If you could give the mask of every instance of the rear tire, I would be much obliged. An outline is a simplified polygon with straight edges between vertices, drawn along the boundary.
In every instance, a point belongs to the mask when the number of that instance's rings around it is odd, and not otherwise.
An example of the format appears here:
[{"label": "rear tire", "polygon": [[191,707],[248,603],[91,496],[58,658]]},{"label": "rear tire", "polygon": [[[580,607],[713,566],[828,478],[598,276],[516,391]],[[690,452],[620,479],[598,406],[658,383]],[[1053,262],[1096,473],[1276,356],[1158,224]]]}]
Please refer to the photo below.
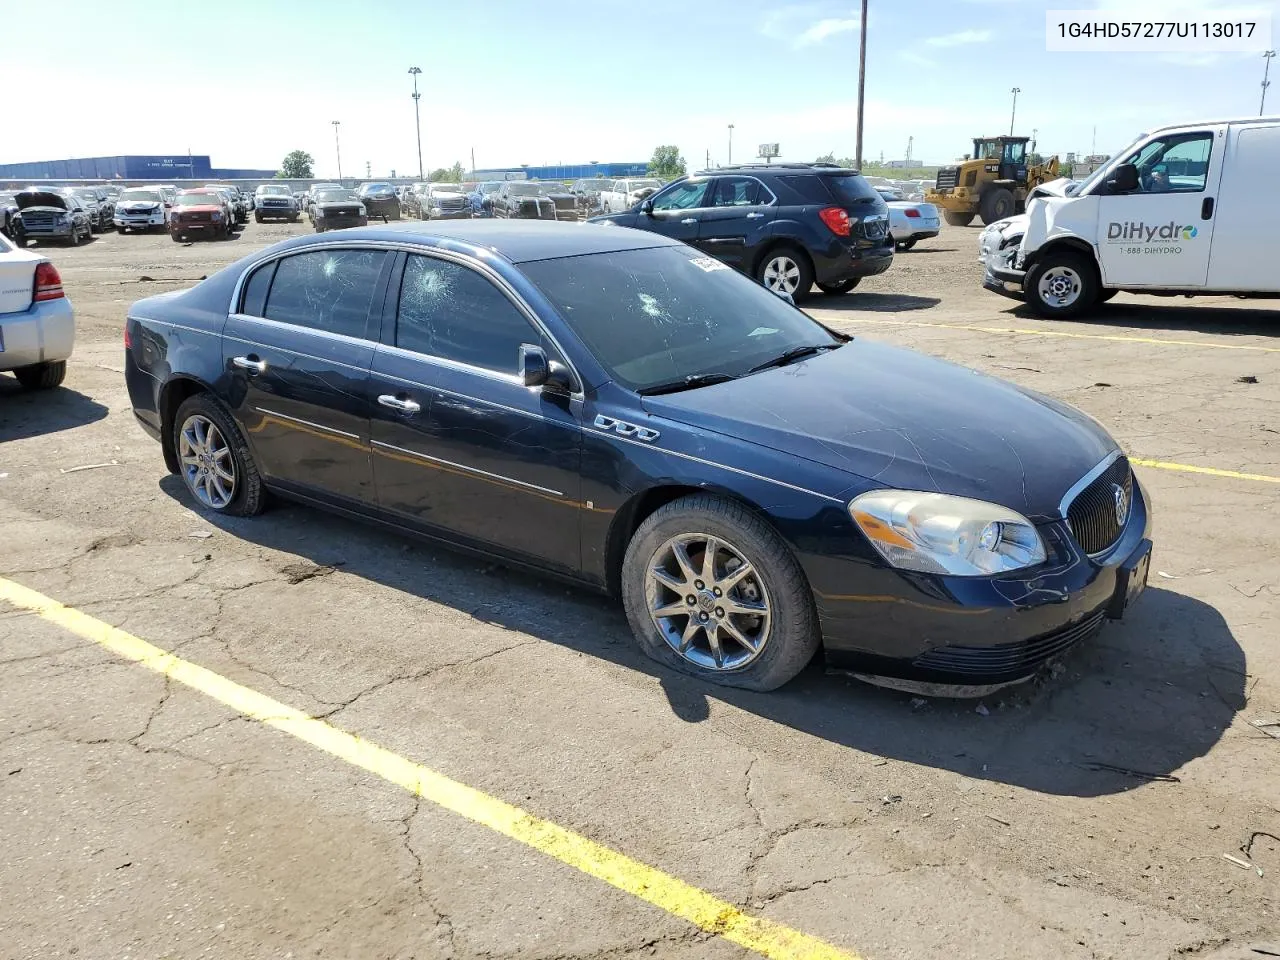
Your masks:
[{"label": "rear tire", "polygon": [[1113,288],[1103,288],[1098,291],[1097,302],[1099,304],[1108,302],[1120,291]]},{"label": "rear tire", "polygon": [[[204,510],[219,514],[237,516],[254,516],[261,513],[265,506],[265,488],[252,455],[236,423],[209,394],[200,393],[190,397],[180,405],[169,428],[172,435],[173,448],[179,459],[179,474],[186,484],[188,491]],[[198,475],[193,476],[182,460],[183,441],[182,436],[184,428],[193,418],[200,418],[216,427],[229,454],[220,464],[225,468],[227,458],[232,463],[233,485],[230,498],[225,504],[215,505],[208,502],[196,491],[200,481]],[[193,464],[197,471],[200,465]]]},{"label": "rear tire", "polygon": [[913,238],[901,242],[897,246],[898,249],[905,252],[910,250],[917,244],[917,240]]},{"label": "rear tire", "polygon": [[801,251],[789,245],[774,247],[765,254],[757,265],[755,273],[757,280],[769,290],[776,293],[787,292],[793,300],[798,301],[809,293],[814,281],[814,271],[806,255]]},{"label": "rear tire", "polygon": [[14,373],[20,384],[24,389],[31,390],[56,388],[63,382],[66,372],[66,360],[43,363],[16,369]]},{"label": "rear tire", "polygon": [[1027,303],[1040,316],[1053,319],[1066,319],[1079,315],[1097,305],[1100,287],[1095,264],[1082,255],[1068,251],[1048,253],[1027,272],[1024,282],[1024,290]]},{"label": "rear tire", "polygon": [[964,213],[948,211],[943,211],[943,215],[946,222],[950,225],[964,227],[969,225],[974,218],[975,214],[971,213]]},{"label": "rear tire", "polygon": [[1016,207],[1015,197],[1011,191],[1005,188],[997,188],[987,191],[980,199],[980,214],[984,225],[989,225],[998,221],[1014,215]]},{"label": "rear tire", "polygon": [[[790,547],[768,523],[736,501],[700,494],[679,499],[658,509],[640,525],[627,548],[621,573],[621,588],[627,617],[641,650],[657,662],[704,681],[758,691],[773,690],[795,677],[813,657],[821,642],[811,589]],[[683,592],[666,585],[687,576],[679,572],[672,576],[668,558],[678,557],[671,546],[683,537],[703,546],[713,538],[719,545],[709,569],[704,566],[705,554],[699,557],[682,544],[682,553],[703,588],[688,587],[695,600],[687,614],[677,609],[659,622],[651,612],[659,607],[684,605]],[[715,666],[709,630],[698,623],[704,613],[726,658],[743,659],[742,666]],[[734,602],[760,608],[768,621],[728,609]],[[744,561],[752,571],[736,582],[728,580]],[[759,643],[758,653],[738,641],[731,631]],[[650,572],[662,566],[669,578],[661,582]],[[676,648],[693,632],[683,654]],[[711,592],[725,585],[720,595]],[[729,629],[714,626],[728,622]]]},{"label": "rear tire", "polygon": [[840,295],[849,292],[859,284],[861,278],[851,278],[835,283],[817,283],[818,288],[826,295]]}]

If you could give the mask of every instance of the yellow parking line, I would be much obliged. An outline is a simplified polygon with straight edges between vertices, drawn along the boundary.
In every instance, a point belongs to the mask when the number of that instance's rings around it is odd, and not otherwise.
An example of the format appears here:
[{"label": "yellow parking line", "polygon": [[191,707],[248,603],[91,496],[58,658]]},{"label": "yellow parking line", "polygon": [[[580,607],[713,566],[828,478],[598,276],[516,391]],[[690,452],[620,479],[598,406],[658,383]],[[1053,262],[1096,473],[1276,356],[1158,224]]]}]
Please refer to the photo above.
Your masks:
[{"label": "yellow parking line", "polygon": [[840,317],[842,322],[925,327],[930,328],[964,330],[982,332],[1066,338],[1145,343],[1170,346],[1188,346],[1218,349],[1280,353],[1280,347],[1270,347],[1257,345],[1220,343],[1200,340],[1184,340],[1118,335],[1079,333],[1042,329],[1020,328],[1006,328],[978,325],[937,323],[904,319],[894,319],[859,317]]},{"label": "yellow parking line", "polygon": [[1261,474],[1247,473],[1228,470],[1132,457],[1128,457],[1131,463],[1152,468],[1250,481],[1274,483],[1280,483],[1280,477]]},{"label": "yellow parking line", "polygon": [[32,613],[76,635],[206,695],[250,719],[276,729],[377,776],[443,808],[519,842],[722,938],[772,960],[861,960],[857,955],[768,919],[752,916],[730,903],[662,871],[462,783],[167,652],[139,638],[5,578],[0,578],[0,600]]}]

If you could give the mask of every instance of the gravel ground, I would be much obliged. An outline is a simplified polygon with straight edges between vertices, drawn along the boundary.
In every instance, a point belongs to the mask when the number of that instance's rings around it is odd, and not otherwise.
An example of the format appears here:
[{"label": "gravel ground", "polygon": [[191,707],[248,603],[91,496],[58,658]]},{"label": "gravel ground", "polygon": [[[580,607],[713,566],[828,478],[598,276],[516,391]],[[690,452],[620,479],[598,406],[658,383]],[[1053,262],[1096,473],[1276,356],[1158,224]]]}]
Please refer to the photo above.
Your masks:
[{"label": "gravel ground", "polygon": [[[979,287],[975,229],[947,229],[847,296],[809,301],[814,314],[857,335],[911,346],[1060,396],[1100,419],[1135,457],[1157,513],[1152,585],[1129,617],[1071,655],[1053,677],[981,702],[920,702],[812,668],[784,689],[764,696],[705,687],[644,660],[614,604],[294,505],[246,522],[201,516],[132,418],[121,375],[123,314],[131,300],[190,282],[305,225],[250,225],[236,241],[177,245],[164,236],[104,235],[81,249],[50,249],[78,312],[79,340],[64,390],[36,397],[0,375],[0,574],[223,675],[654,866],[735,904],[868,958],[1259,958],[1251,948],[1280,940],[1280,840],[1280,790],[1280,742],[1249,722],[1280,716],[1280,649],[1276,644],[1280,484],[1240,474],[1280,477],[1280,351],[1275,312],[1231,300],[1173,301],[1123,296],[1080,323],[1046,323]],[[0,600],[0,930],[0,957],[720,958],[749,954],[677,918],[437,807]]]}]

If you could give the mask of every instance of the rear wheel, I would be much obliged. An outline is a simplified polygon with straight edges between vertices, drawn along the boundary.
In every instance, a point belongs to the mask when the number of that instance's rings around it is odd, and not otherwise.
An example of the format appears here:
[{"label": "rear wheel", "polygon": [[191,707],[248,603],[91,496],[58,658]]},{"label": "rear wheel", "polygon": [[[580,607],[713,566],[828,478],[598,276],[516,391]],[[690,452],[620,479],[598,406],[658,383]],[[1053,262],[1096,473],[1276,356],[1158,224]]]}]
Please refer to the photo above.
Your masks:
[{"label": "rear wheel", "polygon": [[1099,290],[1097,298],[1097,303],[1104,303],[1110,301],[1119,291],[1112,288],[1104,288]]},{"label": "rear wheel", "polygon": [[995,188],[985,192],[980,201],[980,214],[985,226],[1011,216],[1015,213],[1016,202],[1013,193],[1005,188]]},{"label": "rear wheel", "polygon": [[1094,264],[1082,255],[1068,251],[1048,253],[1027,272],[1024,289],[1028,304],[1040,315],[1047,318],[1064,319],[1078,315],[1094,306],[1098,301],[1099,282]]},{"label": "rear wheel", "polygon": [[913,238],[900,242],[897,246],[898,249],[904,251],[909,251],[917,244],[917,240]]},{"label": "rear wheel", "polygon": [[790,246],[781,246],[768,251],[761,260],[757,268],[756,275],[759,282],[772,292],[780,294],[785,293],[797,300],[808,293],[813,283],[813,271],[806,256],[801,252]]},{"label": "rear wheel", "polygon": [[851,278],[835,283],[823,283],[819,282],[817,286],[824,294],[831,295],[845,294],[857,286],[861,278]]},{"label": "rear wheel", "polygon": [[703,680],[762,692],[781,686],[802,670],[818,649],[820,638],[811,590],[792,551],[771,526],[737,502],[713,496],[697,495],[676,500],[656,511],[639,526],[625,553],[621,582],[625,611],[641,649],[654,660]]},{"label": "rear wheel", "polygon": [[202,507],[215,512],[238,516],[252,516],[261,512],[265,504],[265,491],[255,462],[235,422],[208,394],[196,394],[183,402],[174,418],[172,439],[181,475],[189,491]]},{"label": "rear wheel", "polygon": [[30,390],[55,388],[63,382],[66,372],[66,361],[48,362],[16,369],[14,373],[20,384],[24,388]]},{"label": "rear wheel", "polygon": [[967,226],[971,223],[975,215],[972,213],[965,213],[949,211],[944,211],[943,214],[945,220],[949,225],[962,227]]}]

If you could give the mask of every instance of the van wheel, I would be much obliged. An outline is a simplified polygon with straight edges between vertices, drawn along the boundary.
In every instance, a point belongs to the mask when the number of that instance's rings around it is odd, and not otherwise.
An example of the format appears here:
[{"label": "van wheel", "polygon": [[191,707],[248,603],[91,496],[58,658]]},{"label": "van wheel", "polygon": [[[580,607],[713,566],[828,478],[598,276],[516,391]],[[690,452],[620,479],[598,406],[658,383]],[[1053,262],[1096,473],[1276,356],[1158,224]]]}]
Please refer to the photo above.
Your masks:
[{"label": "van wheel", "polygon": [[1013,193],[1005,188],[996,188],[989,191],[983,195],[980,201],[980,215],[985,226],[1014,215],[1016,203]]},{"label": "van wheel", "polygon": [[623,564],[621,586],[627,618],[642,650],[654,660],[707,682],[759,691],[773,690],[794,677],[812,658],[821,641],[810,587],[789,545],[764,520],[735,501],[708,495],[695,495],[676,500],[655,511],[639,527],[628,546]]},{"label": "van wheel", "polygon": [[1040,315],[1047,318],[1069,318],[1086,311],[1098,303],[1099,284],[1094,264],[1080,254],[1065,251],[1048,253],[1027,272],[1024,289],[1028,304]]},{"label": "van wheel", "polygon": [[949,211],[944,211],[943,214],[946,223],[950,225],[964,227],[969,225],[974,218],[975,214]]}]

